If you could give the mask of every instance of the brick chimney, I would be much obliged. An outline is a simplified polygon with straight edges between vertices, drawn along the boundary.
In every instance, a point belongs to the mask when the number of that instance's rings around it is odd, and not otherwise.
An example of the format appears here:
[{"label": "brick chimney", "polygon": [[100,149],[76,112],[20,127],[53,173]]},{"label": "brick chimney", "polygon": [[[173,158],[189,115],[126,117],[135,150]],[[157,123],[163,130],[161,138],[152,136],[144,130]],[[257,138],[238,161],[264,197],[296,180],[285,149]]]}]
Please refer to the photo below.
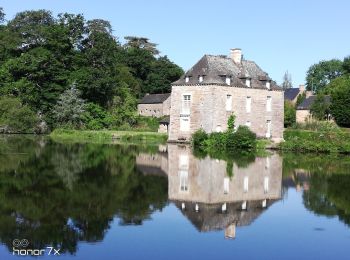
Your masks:
[{"label": "brick chimney", "polygon": [[242,50],[239,48],[233,48],[235,49],[231,49],[230,52],[230,57],[236,64],[240,64],[242,59]]},{"label": "brick chimney", "polygon": [[304,92],[305,90],[305,85],[304,84],[300,84],[299,87],[300,92]]}]

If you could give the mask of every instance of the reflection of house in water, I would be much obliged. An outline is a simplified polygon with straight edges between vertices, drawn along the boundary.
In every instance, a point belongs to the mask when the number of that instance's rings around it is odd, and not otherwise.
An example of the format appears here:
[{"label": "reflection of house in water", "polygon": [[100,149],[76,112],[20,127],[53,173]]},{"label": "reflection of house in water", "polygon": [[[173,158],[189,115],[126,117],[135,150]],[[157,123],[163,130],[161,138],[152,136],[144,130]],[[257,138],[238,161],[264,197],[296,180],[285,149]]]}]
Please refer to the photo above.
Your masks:
[{"label": "reflection of house in water", "polygon": [[233,162],[233,177],[227,176],[227,164],[225,161],[212,159],[208,157],[201,159],[195,158],[192,154],[189,147],[182,147],[175,145],[169,145],[168,149],[169,167],[168,175],[169,191],[169,199],[174,202],[200,231],[208,231],[225,229],[225,236],[232,238],[235,236],[235,226],[241,226],[248,225],[254,221],[263,211],[275,201],[281,198],[282,166],[282,159],[277,155],[265,158],[257,158],[246,167],[240,168]]},{"label": "reflection of house in water", "polygon": [[236,163],[232,163],[232,177],[227,176],[227,162],[223,160],[217,160],[207,157],[203,159],[196,158],[192,153],[190,147],[169,144],[167,153],[161,153],[153,155],[141,154],[137,157],[137,164],[139,169],[146,174],[162,172],[168,174],[168,192],[169,198],[183,213],[193,224],[200,231],[225,230],[225,237],[230,238],[235,238],[236,226],[245,226],[250,224],[264,212],[272,203],[281,198],[282,168],[282,160],[277,154],[266,158],[256,158],[249,164],[244,167],[238,167]]},{"label": "reflection of house in water", "polygon": [[159,147],[159,152],[154,154],[143,153],[139,154],[136,158],[136,163],[138,170],[140,170],[143,174],[148,175],[156,175],[165,176],[167,175],[168,167],[168,160],[167,156],[166,147],[164,150],[164,147]]},{"label": "reflection of house in water", "polygon": [[296,168],[298,169],[293,169],[293,171],[291,173],[284,177],[282,183],[284,188],[287,189],[292,187],[299,191],[305,190],[305,191],[309,190],[309,182],[311,173],[307,170],[303,169]]}]

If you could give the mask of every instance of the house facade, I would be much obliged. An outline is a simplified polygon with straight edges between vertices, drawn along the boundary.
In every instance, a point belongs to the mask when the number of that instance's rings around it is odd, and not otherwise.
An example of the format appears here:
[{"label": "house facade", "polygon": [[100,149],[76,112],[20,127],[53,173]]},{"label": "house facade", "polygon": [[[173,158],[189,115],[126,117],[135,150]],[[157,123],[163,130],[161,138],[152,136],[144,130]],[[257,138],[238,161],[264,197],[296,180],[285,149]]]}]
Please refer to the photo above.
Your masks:
[{"label": "house facade", "polygon": [[169,141],[178,142],[188,142],[194,132],[201,128],[208,133],[213,132],[221,132],[227,130],[227,120],[233,113],[236,117],[235,126],[244,125],[248,126],[259,137],[272,138],[280,141],[283,137],[284,103],[284,94],[282,89],[273,81],[269,77],[255,62],[242,59],[242,53],[240,49],[232,49],[230,56],[223,56],[205,55],[188,71],[177,81],[172,84],[170,118]]},{"label": "house facade", "polygon": [[[301,104],[297,107],[296,114],[296,122],[299,123],[303,123],[315,120],[312,118],[311,108],[315,101],[317,96],[316,95],[312,95],[307,97],[306,97]],[[331,101],[331,97],[329,96],[325,96],[324,98],[324,102],[329,105],[330,105]],[[325,115],[325,119],[328,120],[333,120],[331,114],[327,114],[329,115]]]},{"label": "house facade", "polygon": [[138,114],[144,116],[158,117],[169,116],[170,112],[171,99],[170,94],[171,93],[166,93],[164,94],[146,94],[138,103]]}]

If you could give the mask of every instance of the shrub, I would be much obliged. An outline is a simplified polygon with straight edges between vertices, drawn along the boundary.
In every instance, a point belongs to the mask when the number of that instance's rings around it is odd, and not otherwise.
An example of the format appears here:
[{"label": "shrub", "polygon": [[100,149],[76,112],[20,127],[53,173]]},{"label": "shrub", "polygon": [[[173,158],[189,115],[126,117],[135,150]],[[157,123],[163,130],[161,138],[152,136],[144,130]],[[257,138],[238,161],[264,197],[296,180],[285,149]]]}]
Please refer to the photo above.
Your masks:
[{"label": "shrub", "polygon": [[208,139],[208,134],[202,129],[200,129],[196,131],[192,136],[192,144],[194,147],[198,147],[203,146],[205,141]]},{"label": "shrub", "polygon": [[308,122],[294,124],[293,129],[308,130],[323,132],[337,132],[342,130],[333,122],[329,121],[306,121]]},{"label": "shrub", "polygon": [[220,149],[225,149],[226,144],[227,140],[227,133],[215,132],[214,132],[210,134],[208,140],[205,141],[205,144],[211,148]]},{"label": "shrub", "polygon": [[90,103],[86,104],[85,109],[86,110],[83,116],[83,121],[85,125],[86,128],[90,130],[95,130],[108,129],[112,127],[114,121],[112,115],[107,111],[97,104],[93,103]]},{"label": "shrub", "polygon": [[284,125],[285,127],[289,127],[296,123],[296,110],[294,106],[291,102],[285,101],[284,106]]},{"label": "shrub", "polygon": [[63,127],[71,127],[78,128],[82,127],[83,123],[83,116],[85,112],[85,101],[80,98],[81,94],[79,90],[76,89],[75,85],[72,85],[70,89],[68,89],[60,95],[56,105],[54,106],[53,111],[53,117],[55,121],[56,126]]},{"label": "shrub", "polygon": [[228,127],[228,132],[232,132],[234,131],[235,121],[235,117],[236,119],[235,115],[231,114],[233,115],[230,115],[227,123]]},{"label": "shrub", "polygon": [[247,126],[239,126],[236,132],[227,134],[226,144],[226,148],[229,150],[235,150],[233,149],[240,150],[247,150],[251,151],[256,149],[256,142],[257,144],[256,138],[256,134],[251,131]]},{"label": "shrub", "polygon": [[0,127],[3,128],[3,132],[26,133],[33,133],[39,121],[38,117],[35,112],[30,109],[28,105],[22,105],[19,99],[14,97],[2,97],[0,100]]}]

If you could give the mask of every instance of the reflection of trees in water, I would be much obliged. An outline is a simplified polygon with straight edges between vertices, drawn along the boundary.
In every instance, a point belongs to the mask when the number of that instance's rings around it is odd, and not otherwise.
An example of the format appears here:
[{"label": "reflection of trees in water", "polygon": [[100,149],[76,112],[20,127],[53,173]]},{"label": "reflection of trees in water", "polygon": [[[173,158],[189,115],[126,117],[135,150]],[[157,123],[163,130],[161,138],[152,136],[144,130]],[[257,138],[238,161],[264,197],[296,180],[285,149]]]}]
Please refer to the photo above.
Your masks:
[{"label": "reflection of trees in water", "polygon": [[349,225],[350,225],[350,175],[346,174],[337,174],[327,175],[323,173],[313,173],[310,178],[310,188],[308,191],[304,191],[303,195],[303,199],[305,207],[319,215],[324,215],[329,217],[338,216],[340,220]]},{"label": "reflection of trees in water", "polygon": [[[28,150],[29,157],[19,165],[0,169],[0,239],[12,249],[12,240],[16,238],[28,238],[31,242],[33,247],[40,248],[49,245],[62,248],[62,251],[75,252],[78,241],[95,241],[102,240],[114,216],[120,217],[120,224],[142,224],[143,220],[150,218],[153,211],[163,208],[167,202],[167,178],[156,176],[145,176],[136,170],[135,161],[135,156],[138,152],[136,147],[111,146],[90,144],[82,145],[77,144],[73,145],[54,144],[49,142],[46,146],[41,147],[40,153]],[[25,146],[37,149],[37,145],[33,139],[31,144],[25,142]]]}]

